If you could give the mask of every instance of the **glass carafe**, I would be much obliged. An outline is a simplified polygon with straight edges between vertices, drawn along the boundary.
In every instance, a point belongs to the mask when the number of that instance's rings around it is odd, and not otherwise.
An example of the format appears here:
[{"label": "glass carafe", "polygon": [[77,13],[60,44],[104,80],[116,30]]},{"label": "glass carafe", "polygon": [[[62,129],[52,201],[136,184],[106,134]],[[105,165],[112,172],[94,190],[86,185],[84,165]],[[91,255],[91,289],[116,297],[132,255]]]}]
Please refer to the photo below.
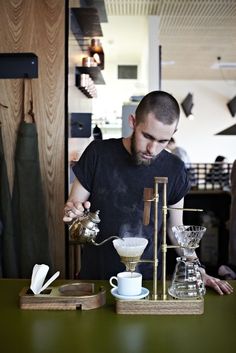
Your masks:
[{"label": "glass carafe", "polygon": [[169,294],[174,297],[180,299],[189,299],[193,298],[202,297],[206,293],[205,287],[199,267],[199,262],[195,255],[195,250],[199,245],[201,239],[207,228],[200,226],[186,226],[182,225],[173,227],[172,229],[180,247],[183,249],[183,256],[176,258],[177,262],[173,276],[171,285],[168,290]]},{"label": "glass carafe", "polygon": [[176,298],[181,299],[189,299],[193,298],[202,297],[206,292],[204,284],[202,277],[197,261],[188,261],[186,257],[177,257],[177,262],[173,276],[172,282],[170,287],[168,291],[170,295]]}]

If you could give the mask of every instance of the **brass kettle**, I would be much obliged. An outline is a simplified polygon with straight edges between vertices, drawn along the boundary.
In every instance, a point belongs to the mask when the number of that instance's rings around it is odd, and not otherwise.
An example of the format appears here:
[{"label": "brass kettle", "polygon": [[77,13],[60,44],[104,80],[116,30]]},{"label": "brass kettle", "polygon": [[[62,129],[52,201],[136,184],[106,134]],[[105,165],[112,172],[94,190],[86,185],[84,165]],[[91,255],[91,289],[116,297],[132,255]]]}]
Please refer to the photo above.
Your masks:
[{"label": "brass kettle", "polygon": [[95,241],[97,234],[99,231],[98,225],[100,222],[99,213],[100,211],[98,210],[93,213],[88,210],[86,210],[81,218],[77,218],[74,220],[72,222],[69,226],[69,237],[71,242],[80,244],[91,243],[94,245],[99,246],[112,239],[116,239],[120,237],[114,236],[110,237],[106,239],[102,242],[100,243],[96,243]]}]

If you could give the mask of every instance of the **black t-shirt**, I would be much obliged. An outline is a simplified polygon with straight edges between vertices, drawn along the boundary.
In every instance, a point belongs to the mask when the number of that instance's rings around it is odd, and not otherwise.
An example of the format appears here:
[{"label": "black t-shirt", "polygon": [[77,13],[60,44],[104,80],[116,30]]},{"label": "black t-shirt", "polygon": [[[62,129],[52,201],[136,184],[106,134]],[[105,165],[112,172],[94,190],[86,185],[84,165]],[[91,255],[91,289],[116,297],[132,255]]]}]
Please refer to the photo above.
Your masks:
[{"label": "black t-shirt", "polygon": [[[143,219],[144,201],[143,196],[144,188],[154,188],[154,177],[168,177],[167,192],[167,205],[173,205],[182,199],[188,191],[190,186],[188,176],[184,164],[179,158],[164,150],[159,154],[155,160],[150,166],[136,165],[131,156],[125,148],[121,139],[96,140],[90,143],[79,160],[73,168],[75,175],[86,190],[90,192],[91,211],[100,210],[99,216],[101,220],[98,226],[100,230],[95,241],[98,243],[111,236],[118,236],[122,237],[133,236],[145,237],[149,241],[142,257],[144,259],[153,259],[154,206],[152,204],[151,211],[150,222],[148,226],[143,225]],[[85,245],[82,251],[80,278],[87,279],[107,279],[126,269],[120,261],[120,259],[113,246],[112,240],[99,247],[88,244]],[[137,270],[142,273],[144,279],[152,279],[152,264],[144,263],[146,264],[139,264]],[[159,211],[158,224],[159,234],[161,234],[162,224],[162,195],[163,185],[159,183]],[[158,266],[158,273],[160,273],[160,266]],[[159,235],[159,243],[161,238]]]}]

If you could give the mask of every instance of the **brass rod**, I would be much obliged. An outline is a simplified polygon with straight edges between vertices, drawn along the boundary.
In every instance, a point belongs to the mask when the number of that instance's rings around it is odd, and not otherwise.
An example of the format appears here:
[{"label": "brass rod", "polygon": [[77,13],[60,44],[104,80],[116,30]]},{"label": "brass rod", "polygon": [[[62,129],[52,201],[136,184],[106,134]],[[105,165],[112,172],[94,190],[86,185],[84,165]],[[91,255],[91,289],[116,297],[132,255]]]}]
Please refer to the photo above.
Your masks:
[{"label": "brass rod", "polygon": [[196,212],[194,211],[201,212],[203,211],[203,209],[199,209],[189,208],[183,208],[171,207],[167,207],[167,210],[173,210],[171,209],[176,210],[180,210],[189,211],[193,211]]},{"label": "brass rod", "polygon": [[[167,210],[179,210],[190,211],[199,212],[203,212],[203,209],[187,208],[171,207],[167,207]],[[151,202],[155,201],[155,196],[154,198],[145,200],[145,202]]]},{"label": "brass rod", "polygon": [[159,199],[158,190],[158,182],[157,178],[154,178],[154,224],[154,242],[153,259],[154,263],[153,264],[153,299],[156,300],[157,298],[157,278],[158,258],[158,203]]},{"label": "brass rod", "polygon": [[178,245],[167,245],[166,247],[171,249],[172,248],[185,248]]},{"label": "brass rod", "polygon": [[174,245],[168,245],[166,246],[167,250],[169,248],[180,248],[187,249],[185,248],[190,249],[195,249],[199,247],[199,245],[193,246],[188,246]]},{"label": "brass rod", "polygon": [[142,263],[154,263],[154,261],[150,259],[141,259],[137,262]]},{"label": "brass rod", "polygon": [[166,230],[167,220],[167,193],[166,188],[167,190],[167,184],[164,184],[163,189],[163,209],[162,207],[163,215],[163,230],[162,249],[162,273],[163,287],[163,291],[162,296],[165,301],[167,297],[166,292],[166,257],[167,247],[166,240],[166,234],[167,228]]}]

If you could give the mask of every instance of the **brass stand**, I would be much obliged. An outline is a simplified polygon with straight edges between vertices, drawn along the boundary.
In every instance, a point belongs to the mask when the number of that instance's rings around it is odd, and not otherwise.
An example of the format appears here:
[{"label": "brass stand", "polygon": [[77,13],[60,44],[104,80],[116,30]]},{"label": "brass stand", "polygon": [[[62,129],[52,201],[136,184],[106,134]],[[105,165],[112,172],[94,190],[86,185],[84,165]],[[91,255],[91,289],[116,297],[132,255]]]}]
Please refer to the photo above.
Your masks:
[{"label": "brass stand", "polygon": [[[139,314],[160,315],[177,314],[194,315],[203,314],[204,310],[204,298],[186,299],[175,299],[167,295],[166,284],[166,253],[168,248],[177,248],[181,246],[168,246],[166,242],[167,224],[167,212],[169,208],[167,206],[167,189],[168,177],[154,177],[154,193],[153,198],[144,201],[147,202],[154,202],[154,241],[153,260],[139,260],[131,261],[133,270],[134,270],[134,263],[143,262],[153,262],[153,292],[150,298],[139,300],[116,300],[116,312],[120,314]],[[158,255],[158,204],[159,200],[158,185],[163,183],[163,205],[162,209],[163,213],[163,228],[162,251],[162,295],[158,296],[157,283]],[[199,209],[182,209],[186,211],[203,211]]]}]

